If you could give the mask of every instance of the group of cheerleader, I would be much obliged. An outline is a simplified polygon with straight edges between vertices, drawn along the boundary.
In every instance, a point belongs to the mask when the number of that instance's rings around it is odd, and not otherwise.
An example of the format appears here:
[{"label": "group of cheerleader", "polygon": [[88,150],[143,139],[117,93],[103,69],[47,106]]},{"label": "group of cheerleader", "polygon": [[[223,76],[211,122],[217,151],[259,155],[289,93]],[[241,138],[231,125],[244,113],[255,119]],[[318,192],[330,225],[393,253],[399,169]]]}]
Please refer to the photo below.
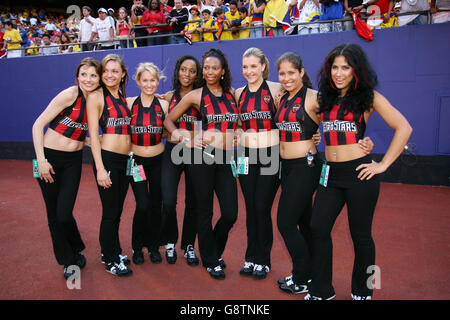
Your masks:
[{"label": "group of cheerleader", "polygon": [[[373,216],[380,188],[378,175],[387,170],[401,153],[413,131],[407,120],[376,89],[377,77],[361,47],[354,44],[342,44],[333,49],[324,60],[318,79],[318,91],[314,90],[300,56],[294,52],[285,52],[276,62],[279,83],[269,81],[269,62],[260,48],[248,48],[242,56],[242,72],[247,82],[245,86],[233,90],[229,64],[223,52],[213,48],[204,53],[200,63],[194,56],[184,55],[176,61],[173,77],[173,90],[163,94],[157,94],[159,82],[164,76],[155,64],[148,62],[140,63],[134,76],[141,93],[135,97],[125,97],[129,74],[123,59],[115,54],[109,54],[100,62],[93,58],[84,58],[76,69],[76,85],[62,91],[50,103],[33,125],[33,139],[39,170],[39,184],[44,198],[56,262],[63,266],[66,280],[72,275],[71,265],[85,267],[84,245],[73,214],[82,169],[82,151],[85,144],[90,146],[93,158],[93,169],[102,205],[100,233],[101,260],[108,272],[119,277],[132,274],[128,257],[123,254],[119,238],[119,227],[125,199],[130,183],[136,200],[131,239],[133,264],[144,264],[144,247],[148,250],[151,263],[163,261],[159,249],[164,246],[167,263],[172,264],[177,260],[178,225],[176,208],[178,185],[183,173],[185,180],[185,203],[180,246],[189,265],[202,264],[213,279],[225,279],[223,255],[229,234],[238,217],[238,179],[245,200],[247,242],[240,275],[264,280],[271,269],[270,257],[273,241],[271,211],[277,191],[281,187],[276,224],[291,258],[292,274],[278,280],[279,289],[292,294],[308,293],[304,299],[331,299],[335,297],[332,281],[332,227],[343,207],[347,204],[349,225],[355,253],[351,292],[353,299],[371,299],[374,291],[368,284],[368,268],[375,265],[375,246],[371,235]],[[373,161],[370,155],[374,143],[364,134],[368,120],[375,110],[395,132],[390,145],[380,162]],[[220,207],[220,218],[213,224],[214,192]],[[325,145],[324,160],[317,151],[316,145],[323,140]],[[194,241],[198,236],[198,259]],[[322,122],[322,139],[318,128]]]}]

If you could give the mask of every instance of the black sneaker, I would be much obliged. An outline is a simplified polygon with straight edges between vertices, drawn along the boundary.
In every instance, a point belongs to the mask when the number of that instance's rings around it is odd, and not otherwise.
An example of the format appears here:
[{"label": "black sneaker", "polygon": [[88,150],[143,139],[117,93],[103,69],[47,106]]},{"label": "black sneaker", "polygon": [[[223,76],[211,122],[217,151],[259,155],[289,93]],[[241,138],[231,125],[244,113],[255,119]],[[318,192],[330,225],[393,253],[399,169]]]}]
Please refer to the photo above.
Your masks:
[{"label": "black sneaker", "polygon": [[82,252],[79,252],[76,257],[75,262],[76,265],[81,269],[83,269],[85,267],[86,263],[86,259],[84,255],[83,256]]},{"label": "black sneaker", "polygon": [[221,280],[224,279],[225,279],[225,274],[222,269],[220,265],[217,266],[213,268],[207,268],[207,270],[212,278]]},{"label": "black sneaker", "polygon": [[240,275],[245,276],[251,276],[253,274],[254,266],[255,266],[254,263],[245,261],[244,266],[240,271]]},{"label": "black sneaker", "polygon": [[113,263],[107,263],[105,264],[106,268],[106,271],[112,274],[119,276],[119,277],[128,276],[132,274],[132,270],[127,267],[123,262],[119,263],[120,264],[116,263],[112,262]]},{"label": "black sneaker", "polygon": [[168,263],[171,264],[175,264],[177,259],[177,255],[175,247],[166,249],[165,256]]},{"label": "black sneaker", "polygon": [[160,263],[162,262],[162,258],[158,250],[154,251],[150,251],[149,254],[151,262],[155,264]]},{"label": "black sneaker", "polygon": [[[119,257],[120,261],[126,265],[128,265],[132,262],[127,258],[126,254],[125,256],[123,256],[119,254]],[[101,254],[101,261],[104,265],[105,264],[107,263],[105,259],[103,254]]]},{"label": "black sneaker", "polygon": [[196,255],[194,249],[192,245],[188,245],[185,252],[184,256],[187,260],[187,264],[191,266],[195,266],[199,264],[199,260]]},{"label": "black sneaker", "polygon": [[270,270],[270,269],[268,266],[264,265],[260,265],[256,264],[254,267],[254,269],[252,275],[254,279],[262,279],[266,278],[267,274]]},{"label": "black sneaker", "polygon": [[68,267],[70,266],[64,266],[63,273],[64,277],[66,280],[76,272],[77,271],[73,270],[70,272],[68,271]]},{"label": "black sneaker", "polygon": [[133,263],[137,265],[145,263],[144,262],[144,256],[142,250],[137,250],[139,251],[133,251],[133,255],[132,257]]},{"label": "black sneaker", "polygon": [[219,260],[219,264],[222,269],[225,269],[226,268],[226,264],[224,260],[221,258]]},{"label": "black sneaker", "polygon": [[308,292],[308,289],[306,285],[298,285],[293,282],[291,278],[290,280],[286,281],[286,283],[282,284],[279,286],[280,290],[281,290],[287,293],[294,294],[299,294]]},{"label": "black sneaker", "polygon": [[293,278],[292,274],[288,276],[278,280],[278,282],[277,280],[278,286],[279,286],[286,283],[287,281],[292,280],[292,276]]}]

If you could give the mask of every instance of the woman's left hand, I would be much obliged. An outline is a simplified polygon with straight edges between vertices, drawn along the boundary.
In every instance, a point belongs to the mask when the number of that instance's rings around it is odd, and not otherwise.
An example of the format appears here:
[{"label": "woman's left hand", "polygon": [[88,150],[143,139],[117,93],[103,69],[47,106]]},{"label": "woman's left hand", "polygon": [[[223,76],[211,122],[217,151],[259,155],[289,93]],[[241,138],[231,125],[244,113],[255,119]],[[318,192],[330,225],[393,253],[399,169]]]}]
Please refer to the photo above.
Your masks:
[{"label": "woman's left hand", "polygon": [[314,145],[317,146],[319,145],[321,141],[321,137],[319,129],[318,129],[316,133],[316,134],[313,135],[312,138]]},{"label": "woman's left hand", "polygon": [[359,174],[358,173],[358,178],[361,180],[367,180],[371,179],[374,175],[382,173],[387,169],[380,163],[373,161],[371,162],[373,163],[367,163],[359,165],[356,169],[356,171],[361,170]]},{"label": "woman's left hand", "polygon": [[372,151],[374,147],[374,143],[373,142],[370,138],[371,137],[366,137],[364,138],[359,140],[358,143],[361,148],[366,155],[370,154]]}]

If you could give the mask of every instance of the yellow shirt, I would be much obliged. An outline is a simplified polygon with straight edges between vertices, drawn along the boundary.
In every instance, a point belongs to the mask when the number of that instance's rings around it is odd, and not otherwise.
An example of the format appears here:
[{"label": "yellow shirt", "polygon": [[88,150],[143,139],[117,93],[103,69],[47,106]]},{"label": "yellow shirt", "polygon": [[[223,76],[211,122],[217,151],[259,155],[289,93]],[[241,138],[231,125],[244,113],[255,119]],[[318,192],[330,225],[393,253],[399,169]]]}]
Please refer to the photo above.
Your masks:
[{"label": "yellow shirt", "polygon": [[[15,42],[20,41],[22,41],[22,39],[18,30],[14,29],[10,30],[5,30],[4,34],[3,39],[10,38],[10,40]],[[13,49],[19,49],[21,48],[21,44],[20,43],[14,44],[9,44],[8,42],[7,47],[8,50]]]},{"label": "yellow shirt", "polygon": [[201,22],[197,21],[198,22],[188,22],[185,26],[185,30],[192,34],[192,42],[199,42],[200,40],[200,34],[198,33],[193,33],[197,28],[201,27]]},{"label": "yellow shirt", "polygon": [[[230,26],[231,26],[231,22],[240,18],[239,13],[236,9],[236,11],[234,15],[232,15],[230,11],[227,11],[225,14],[226,19],[230,22]],[[237,32],[232,34],[233,39],[239,39],[239,32]]]},{"label": "yellow shirt", "polygon": [[[212,32],[204,32],[203,35],[203,41],[213,41],[215,40]],[[212,28],[213,27],[212,25],[214,21],[213,17],[212,19],[211,17],[208,21],[204,22],[202,22],[202,27],[208,28]]]},{"label": "yellow shirt", "polygon": [[[231,31],[222,31],[222,34],[220,35],[220,39],[217,40],[231,40],[233,39]],[[224,20],[222,23],[223,27],[223,30],[228,29],[229,29],[230,25],[229,21],[228,20]],[[214,28],[218,30],[219,30],[219,24],[217,20],[216,20],[214,24]],[[215,37],[217,39],[218,34],[216,32]]]},{"label": "yellow shirt", "polygon": [[[239,30],[239,37],[240,39],[244,39],[249,38],[250,33],[250,29],[242,29],[244,30]],[[241,26],[245,27],[249,27],[251,26],[251,22],[252,18],[251,16],[247,16],[243,21],[242,19]],[[246,25],[247,24],[249,25]]]}]

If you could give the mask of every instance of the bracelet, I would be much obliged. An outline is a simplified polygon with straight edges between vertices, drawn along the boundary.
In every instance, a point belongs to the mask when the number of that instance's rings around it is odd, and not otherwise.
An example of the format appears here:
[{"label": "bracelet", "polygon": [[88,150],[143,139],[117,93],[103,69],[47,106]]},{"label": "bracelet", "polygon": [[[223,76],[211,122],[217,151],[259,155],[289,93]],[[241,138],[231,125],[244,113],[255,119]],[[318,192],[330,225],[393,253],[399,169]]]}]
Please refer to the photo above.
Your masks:
[{"label": "bracelet", "polygon": [[185,145],[191,141],[191,139],[186,137],[185,138],[184,136],[182,141]]}]

